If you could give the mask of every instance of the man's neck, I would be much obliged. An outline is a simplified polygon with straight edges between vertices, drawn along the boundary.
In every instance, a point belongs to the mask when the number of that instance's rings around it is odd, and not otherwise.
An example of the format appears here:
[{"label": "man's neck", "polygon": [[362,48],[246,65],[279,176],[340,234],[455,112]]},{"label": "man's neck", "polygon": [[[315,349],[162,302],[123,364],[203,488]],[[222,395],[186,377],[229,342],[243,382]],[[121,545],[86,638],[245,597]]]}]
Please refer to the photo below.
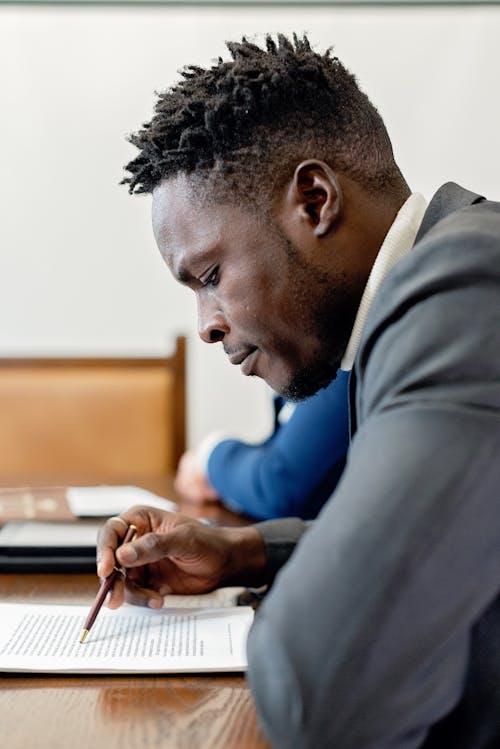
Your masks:
[{"label": "man's neck", "polygon": [[370,307],[381,284],[385,277],[396,264],[401,259],[408,253],[413,245],[427,206],[425,199],[418,193],[414,193],[407,200],[399,211],[386,234],[377,253],[363,293],[349,341],[341,363],[341,370],[351,370],[358,349],[361,336]]}]

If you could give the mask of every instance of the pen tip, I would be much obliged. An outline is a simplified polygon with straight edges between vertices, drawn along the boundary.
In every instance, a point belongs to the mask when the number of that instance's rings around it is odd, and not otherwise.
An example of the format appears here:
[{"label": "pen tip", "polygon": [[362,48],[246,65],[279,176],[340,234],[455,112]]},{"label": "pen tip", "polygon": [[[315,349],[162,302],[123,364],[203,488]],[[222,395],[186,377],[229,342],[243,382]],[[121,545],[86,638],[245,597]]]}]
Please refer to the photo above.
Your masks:
[{"label": "pen tip", "polygon": [[89,631],[90,630],[84,629],[83,628],[79,641],[80,643],[84,643],[88,635]]}]

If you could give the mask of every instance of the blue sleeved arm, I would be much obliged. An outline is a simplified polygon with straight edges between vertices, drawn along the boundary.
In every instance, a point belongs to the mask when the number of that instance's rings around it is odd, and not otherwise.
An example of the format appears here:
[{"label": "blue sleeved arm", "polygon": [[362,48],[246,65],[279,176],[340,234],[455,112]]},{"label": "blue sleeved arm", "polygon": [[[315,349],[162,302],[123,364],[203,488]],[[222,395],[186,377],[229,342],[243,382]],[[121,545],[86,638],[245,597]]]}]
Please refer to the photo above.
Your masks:
[{"label": "blue sleeved arm", "polygon": [[289,421],[283,425],[264,443],[252,445],[236,440],[224,440],[215,447],[208,460],[208,478],[228,507],[260,519],[293,516],[314,518],[333,490],[343,470],[349,440],[348,419],[348,398],[347,393],[349,372],[339,370],[337,377],[330,385],[311,398],[298,404]]}]

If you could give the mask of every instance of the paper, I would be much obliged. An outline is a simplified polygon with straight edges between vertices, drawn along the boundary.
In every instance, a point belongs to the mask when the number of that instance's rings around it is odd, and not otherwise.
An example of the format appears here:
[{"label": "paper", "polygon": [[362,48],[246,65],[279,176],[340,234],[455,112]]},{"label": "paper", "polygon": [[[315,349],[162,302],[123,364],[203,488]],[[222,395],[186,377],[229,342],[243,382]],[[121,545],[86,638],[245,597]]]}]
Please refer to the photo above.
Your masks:
[{"label": "paper", "polygon": [[88,486],[84,487],[69,487],[66,492],[67,502],[72,513],[78,517],[92,517],[117,515],[129,509],[136,504],[144,504],[164,510],[176,511],[177,505],[170,500],[162,498],[142,488],[134,486]]},{"label": "paper", "polygon": [[167,608],[173,607],[188,608],[223,608],[236,606],[240,595],[244,593],[246,589],[243,587],[231,586],[233,587],[225,587],[216,589],[208,593],[187,595],[169,594],[164,597],[164,606]]},{"label": "paper", "polygon": [[69,605],[47,605],[0,603],[0,671],[55,673],[186,673],[242,671],[246,669],[246,639],[253,617],[253,611],[249,606],[218,609],[166,609],[154,610],[140,607],[124,606],[115,611],[103,607],[84,644],[78,641],[89,607]]}]

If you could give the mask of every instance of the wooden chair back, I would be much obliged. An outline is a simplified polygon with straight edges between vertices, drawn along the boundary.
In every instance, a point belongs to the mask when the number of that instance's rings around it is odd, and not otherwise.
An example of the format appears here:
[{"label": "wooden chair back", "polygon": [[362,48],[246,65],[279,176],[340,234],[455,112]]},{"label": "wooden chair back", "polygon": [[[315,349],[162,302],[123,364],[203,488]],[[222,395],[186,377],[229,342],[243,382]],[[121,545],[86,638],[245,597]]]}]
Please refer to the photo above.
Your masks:
[{"label": "wooden chair back", "polygon": [[70,479],[117,482],[148,477],[160,477],[173,472],[185,447],[186,421],[186,397],[185,338],[178,337],[174,354],[166,358],[86,358],[0,359],[0,479],[3,483],[15,481]]}]

